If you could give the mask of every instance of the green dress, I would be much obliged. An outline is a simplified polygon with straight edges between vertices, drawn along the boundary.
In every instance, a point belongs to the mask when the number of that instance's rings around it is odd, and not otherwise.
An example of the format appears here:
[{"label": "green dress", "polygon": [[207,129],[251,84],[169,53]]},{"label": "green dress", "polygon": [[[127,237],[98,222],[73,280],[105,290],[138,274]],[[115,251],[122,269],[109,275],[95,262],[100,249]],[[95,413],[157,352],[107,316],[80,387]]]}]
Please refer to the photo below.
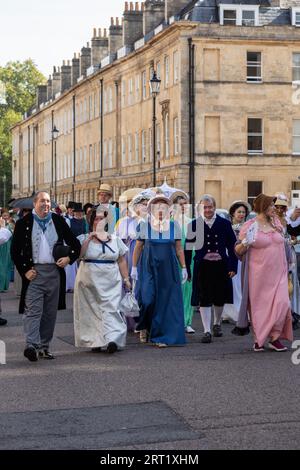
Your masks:
[{"label": "green dress", "polygon": [[[184,314],[185,328],[192,325],[192,321],[194,312],[194,307],[191,306],[192,286],[192,280],[182,285],[182,290],[184,306]],[[185,217],[185,222],[183,225],[180,217],[180,220],[176,219],[180,225],[182,230],[182,240],[181,240],[183,248],[184,248],[186,237],[186,230],[187,226],[191,219]],[[193,268],[194,262],[192,257],[191,269],[191,273],[193,273]]]},{"label": "green dress", "polygon": [[[11,259],[10,252],[11,243],[11,239],[7,241],[7,242],[0,246],[0,292],[6,291],[9,289],[9,285],[11,278],[11,273],[13,264]],[[12,228],[9,224],[5,227],[11,231],[12,231]]]}]

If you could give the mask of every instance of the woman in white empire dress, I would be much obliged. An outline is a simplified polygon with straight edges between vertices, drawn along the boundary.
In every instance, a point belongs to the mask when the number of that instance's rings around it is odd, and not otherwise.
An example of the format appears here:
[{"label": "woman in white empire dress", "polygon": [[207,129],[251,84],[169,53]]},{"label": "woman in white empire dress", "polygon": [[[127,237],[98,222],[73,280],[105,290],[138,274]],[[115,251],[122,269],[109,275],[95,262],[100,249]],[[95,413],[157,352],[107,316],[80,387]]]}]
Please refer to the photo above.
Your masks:
[{"label": "woman in white empire dress", "polygon": [[[234,323],[237,322],[242,298],[241,271],[242,262],[238,260],[238,268],[236,276],[232,279],[233,291],[233,304],[225,304],[222,316],[223,320]],[[229,210],[230,218],[231,216],[232,227],[235,233],[238,241],[240,231],[248,216],[251,210],[249,204],[243,201],[234,201]]]},{"label": "woman in white empire dress", "polygon": [[74,316],[75,346],[80,347],[91,348],[95,352],[105,351],[112,353],[125,347],[127,330],[126,321],[119,309],[122,293],[122,287],[123,281],[127,288],[131,289],[125,255],[128,249],[119,237],[115,235],[110,235],[107,231],[107,210],[100,205],[91,215],[90,226],[91,234],[78,237],[82,244],[81,259],[75,283],[73,308]]}]

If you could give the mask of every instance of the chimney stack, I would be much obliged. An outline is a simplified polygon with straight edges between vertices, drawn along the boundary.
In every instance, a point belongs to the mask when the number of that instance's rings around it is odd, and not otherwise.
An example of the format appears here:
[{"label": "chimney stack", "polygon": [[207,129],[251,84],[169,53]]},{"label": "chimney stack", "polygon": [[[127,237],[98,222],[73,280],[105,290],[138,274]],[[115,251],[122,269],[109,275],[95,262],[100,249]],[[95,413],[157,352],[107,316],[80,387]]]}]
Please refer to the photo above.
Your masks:
[{"label": "chimney stack", "polygon": [[144,6],[142,2],[140,9],[139,7],[139,3],[135,1],[135,5],[133,2],[125,2],[125,10],[123,14],[123,46],[129,46],[133,44],[139,39],[143,37],[143,10]]},{"label": "chimney stack", "polygon": [[54,65],[53,69],[52,80],[52,99],[55,99],[55,95],[60,92],[61,88],[61,78],[60,67],[55,67]]},{"label": "chimney stack", "polygon": [[146,0],[144,6],[143,30],[143,34],[144,36],[154,29],[165,20],[165,0]]},{"label": "chimney stack", "polygon": [[47,82],[47,101],[50,101],[52,98],[52,77],[53,76],[49,75],[49,78]]},{"label": "chimney stack", "polygon": [[87,43],[87,46],[82,48],[81,50],[80,61],[80,75],[82,76],[86,76],[87,69],[91,66],[91,49],[89,43]]},{"label": "chimney stack", "polygon": [[123,28],[121,24],[119,22],[119,18],[113,19],[115,18],[111,18],[111,24],[109,28],[109,54],[114,54],[118,51],[117,50],[121,48],[123,44]]},{"label": "chimney stack", "polygon": [[74,56],[72,60],[71,79],[71,83],[73,87],[76,83],[77,85],[77,81],[80,76],[80,60],[79,55],[78,53],[78,58],[76,53],[74,53]]},{"label": "chimney stack", "polygon": [[98,29],[98,34],[96,28],[94,28],[94,34],[91,43],[91,57],[92,65],[95,66],[99,65],[102,59],[108,55],[109,47],[109,43],[107,35],[106,29],[104,29],[103,35],[101,29]]},{"label": "chimney stack", "polygon": [[168,21],[170,17],[171,17],[179,13],[182,9],[188,5],[188,1],[186,0],[165,0],[165,20]]},{"label": "chimney stack", "polygon": [[70,61],[63,61],[63,64],[61,68],[61,93],[62,93],[72,87],[72,68],[70,64]]},{"label": "chimney stack", "polygon": [[39,108],[41,104],[46,102],[47,100],[47,85],[39,85],[37,88],[37,97],[36,104],[37,108]]}]

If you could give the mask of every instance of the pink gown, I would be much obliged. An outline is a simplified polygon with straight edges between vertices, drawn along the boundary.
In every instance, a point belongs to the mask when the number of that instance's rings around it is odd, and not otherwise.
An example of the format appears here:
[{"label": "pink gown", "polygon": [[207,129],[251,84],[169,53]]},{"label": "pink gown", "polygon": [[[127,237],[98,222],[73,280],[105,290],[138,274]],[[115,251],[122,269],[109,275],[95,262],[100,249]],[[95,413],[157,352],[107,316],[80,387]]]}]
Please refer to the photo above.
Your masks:
[{"label": "pink gown", "polygon": [[[258,230],[255,241],[249,249],[249,308],[255,340],[261,347],[269,339],[284,339],[292,341],[293,337],[292,326],[292,320],[290,308],[290,301],[288,291],[288,270],[285,251],[284,240],[281,234],[276,231],[267,233]],[[240,234],[240,239],[244,238],[249,227],[254,223],[256,219],[252,219],[243,225]]]}]

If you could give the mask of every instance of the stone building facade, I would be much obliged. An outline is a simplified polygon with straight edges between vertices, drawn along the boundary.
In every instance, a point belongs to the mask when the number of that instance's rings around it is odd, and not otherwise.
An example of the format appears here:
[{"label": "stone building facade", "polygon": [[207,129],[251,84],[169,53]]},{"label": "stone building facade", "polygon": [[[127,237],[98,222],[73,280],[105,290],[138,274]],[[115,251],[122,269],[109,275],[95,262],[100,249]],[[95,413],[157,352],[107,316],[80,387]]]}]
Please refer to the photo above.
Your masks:
[{"label": "stone building facade", "polygon": [[[84,202],[96,200],[96,191],[100,181],[113,184],[115,199],[127,188],[153,186],[153,113],[149,82],[154,69],[161,80],[161,89],[156,104],[156,159],[157,185],[167,179],[168,183],[192,193],[192,200],[197,200],[201,193],[207,192],[215,195],[219,207],[227,207],[235,199],[252,200],[261,191],[271,195],[280,190],[290,195],[300,189],[300,1],[277,0],[225,1],[148,0],[142,5],[126,2],[122,21],[112,19],[109,31],[94,30],[93,38],[72,61],[55,68],[46,85],[37,89],[37,107],[21,122],[13,128],[13,170],[14,198],[39,189],[48,189],[61,203],[73,199]],[[60,131],[57,140],[51,139],[54,125]]]}]

